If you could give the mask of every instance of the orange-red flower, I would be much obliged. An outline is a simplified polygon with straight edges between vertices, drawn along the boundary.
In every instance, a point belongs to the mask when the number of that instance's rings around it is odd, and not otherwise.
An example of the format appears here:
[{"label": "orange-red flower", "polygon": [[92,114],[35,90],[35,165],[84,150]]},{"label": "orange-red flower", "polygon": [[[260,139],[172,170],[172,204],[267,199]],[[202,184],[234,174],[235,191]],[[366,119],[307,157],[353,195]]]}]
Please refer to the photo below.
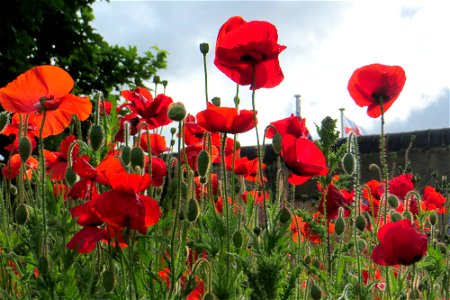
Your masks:
[{"label": "orange-red flower", "polygon": [[276,27],[271,23],[263,21],[254,21],[246,22],[242,17],[234,16],[229,19],[220,29],[217,39],[214,63],[224,74],[238,84],[243,85],[251,85],[253,81],[253,73],[255,72],[256,79],[254,89],[265,88],[271,88],[280,84],[284,77],[278,61],[278,55],[287,47],[278,44],[278,35]]},{"label": "orange-red flower", "polygon": [[47,65],[32,68],[19,76],[5,87],[0,89],[0,103],[5,110],[16,113],[31,113],[35,114],[35,121],[38,126],[42,123],[43,115],[42,111],[46,110],[46,116],[45,123],[42,129],[42,137],[59,134],[70,124],[73,115],[75,115],[82,121],[86,120],[89,116],[92,109],[92,105],[88,97],[79,97],[72,94],[69,94],[74,85],[74,81],[68,73],[60,67]]},{"label": "orange-red flower", "polygon": [[[55,152],[49,151],[44,149],[44,155],[46,162],[46,168],[51,180],[59,180],[61,181],[65,179],[65,175],[68,164],[68,161],[67,161],[69,153],[68,153],[71,143],[75,141],[75,136],[68,136],[60,143],[60,152]],[[75,145],[72,151],[72,158],[75,158],[78,154],[79,149],[79,145]]]},{"label": "orange-red flower", "polygon": [[210,132],[230,133],[234,134],[247,132],[255,127],[253,112],[249,110],[239,110],[235,108],[227,107],[221,107],[210,105],[206,110],[200,112],[196,115],[198,124]]},{"label": "orange-red flower", "polygon": [[353,194],[345,190],[340,190],[332,183],[330,183],[326,191],[326,197],[325,196],[325,191],[321,191],[322,195],[318,210],[323,216],[325,212],[324,209],[324,203],[326,198],[326,211],[327,221],[337,218],[339,209],[341,206],[344,210],[344,216],[349,216],[350,214],[348,207],[353,201]]},{"label": "orange-red flower", "polygon": [[302,184],[314,176],[325,176],[328,172],[325,157],[318,147],[311,141],[305,138],[295,138],[293,135],[287,134],[282,138],[282,150],[281,155],[286,165],[291,171],[288,180],[291,184],[298,185]]},{"label": "orange-red flower", "polygon": [[438,214],[442,214],[446,213],[446,210],[445,205],[446,199],[441,193],[437,192],[434,188],[430,186],[426,186],[423,193],[423,201],[421,202],[421,206],[422,210],[429,211],[435,210]]},{"label": "orange-red flower", "polygon": [[397,222],[388,223],[379,229],[378,234],[379,245],[374,248],[372,254],[372,258],[374,262],[380,265],[410,265],[420,260],[426,254],[428,246],[427,237],[426,235],[421,233],[414,227],[409,219],[405,219]]},{"label": "orange-red flower", "polygon": [[[305,123],[306,119],[298,116],[294,116],[292,113],[291,116],[287,118],[269,123],[276,128],[276,132],[282,136],[287,135],[285,134],[290,134],[297,138],[302,137],[309,138],[310,134],[307,128]],[[266,138],[272,138],[275,134],[275,129],[270,127],[266,132]]]},{"label": "orange-red flower", "polygon": [[[19,174],[20,169],[21,165],[21,159],[19,154],[15,154],[10,157],[10,158],[7,163],[3,168],[2,166],[2,174],[5,178],[10,179],[15,179]],[[38,163],[37,159],[32,156],[31,155],[25,163],[26,170],[25,174],[26,178],[31,179],[32,175],[32,170],[36,170],[38,167]]]},{"label": "orange-red flower", "polygon": [[[166,141],[164,137],[158,134],[149,134],[151,153],[153,155],[158,155],[169,150],[171,150],[166,146]],[[148,151],[148,146],[147,133],[143,132],[140,137],[140,146],[144,151]]]},{"label": "orange-red flower", "polygon": [[404,86],[406,79],[405,73],[402,67],[398,66],[390,66],[379,64],[372,64],[370,65],[364,66],[354,71],[348,83],[348,90],[350,95],[358,106],[363,107],[368,106],[367,113],[370,117],[375,118],[379,117],[381,114],[380,100],[383,102],[383,109],[385,113],[389,109],[400,94]]}]

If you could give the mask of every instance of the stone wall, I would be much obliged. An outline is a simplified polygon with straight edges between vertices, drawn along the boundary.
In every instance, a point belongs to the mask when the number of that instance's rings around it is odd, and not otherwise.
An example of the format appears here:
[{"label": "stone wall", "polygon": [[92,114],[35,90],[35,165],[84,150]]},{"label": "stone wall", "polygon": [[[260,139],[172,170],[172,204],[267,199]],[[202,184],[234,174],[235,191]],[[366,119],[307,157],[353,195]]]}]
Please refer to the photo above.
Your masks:
[{"label": "stone wall", "polygon": [[[405,167],[405,155],[410,144],[412,136],[416,136],[409,151],[409,159],[413,172],[417,177],[416,189],[421,192],[425,185],[433,184],[431,174],[436,171],[439,177],[446,176],[450,179],[450,128],[438,129],[390,134],[386,134],[387,142],[387,157],[389,169],[389,173],[394,176],[398,175],[398,166]],[[368,135],[357,138],[360,152],[361,168],[361,181],[366,182],[371,179],[379,179],[378,173],[368,171],[368,166],[373,163],[380,165],[379,152],[379,135]],[[276,157],[271,145],[267,145],[264,158],[264,162],[267,166],[266,171],[266,176],[274,189],[273,183],[276,182]],[[306,183],[296,188],[295,199],[302,201],[318,199],[318,195],[314,180]],[[248,156],[250,160],[256,156],[256,147],[251,146],[241,148],[241,156]],[[345,142],[347,139],[341,139],[340,143]]]}]

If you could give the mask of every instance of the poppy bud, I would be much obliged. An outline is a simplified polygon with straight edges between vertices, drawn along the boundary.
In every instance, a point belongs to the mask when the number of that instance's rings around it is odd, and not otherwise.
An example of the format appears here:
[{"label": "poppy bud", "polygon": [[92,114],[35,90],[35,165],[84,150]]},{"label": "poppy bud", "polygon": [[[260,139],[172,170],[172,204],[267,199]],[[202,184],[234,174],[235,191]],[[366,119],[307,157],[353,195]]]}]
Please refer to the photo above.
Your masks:
[{"label": "poppy bud", "polygon": [[338,217],[335,222],[334,227],[335,231],[338,236],[341,236],[345,230],[345,222],[343,218],[342,217]]},{"label": "poppy bud", "polygon": [[200,52],[204,55],[206,55],[209,51],[209,44],[205,42],[206,43],[200,43],[199,48],[200,48]]},{"label": "poppy bud", "polygon": [[360,231],[364,231],[364,228],[365,230],[367,224],[366,221],[366,220],[362,215],[358,215],[355,220],[355,224],[356,228]]},{"label": "poppy bud", "polygon": [[47,257],[45,256],[40,256],[38,260],[38,269],[41,274],[47,274],[48,272],[49,267],[49,263]]},{"label": "poppy bud", "polygon": [[28,209],[26,205],[22,203],[20,203],[17,207],[15,213],[15,217],[17,224],[22,225],[23,225],[27,222],[29,215]]},{"label": "poppy bud", "polygon": [[115,278],[113,271],[109,270],[104,270],[106,271],[102,272],[102,281],[103,287],[105,290],[105,292],[111,292],[114,288],[116,283]]},{"label": "poppy bud", "polygon": [[281,152],[281,146],[282,138],[280,134],[279,133],[275,133],[272,140],[272,146],[274,151],[278,156]]},{"label": "poppy bud", "polygon": [[211,103],[216,106],[221,106],[221,98],[219,97],[214,97],[211,99]]},{"label": "poppy bud", "polygon": [[171,127],[170,130],[171,135],[174,135],[176,133],[177,129],[175,127]]},{"label": "poppy bud", "polygon": [[203,300],[215,300],[219,299],[211,292],[208,292],[208,293],[204,295]]},{"label": "poppy bud", "polygon": [[411,212],[407,211],[404,211],[402,214],[404,219],[408,218],[408,219],[412,220],[413,218]]},{"label": "poppy bud", "polygon": [[391,207],[396,208],[398,207],[398,203],[399,201],[397,197],[398,196],[396,196],[392,194],[391,193],[388,197],[388,202]]},{"label": "poppy bud", "polygon": [[237,96],[235,96],[233,100],[236,108],[237,107],[238,107],[240,103],[240,98]]},{"label": "poppy bud", "polygon": [[234,233],[232,237],[233,245],[237,248],[241,248],[241,247],[243,243],[243,238],[242,234],[239,230],[235,232]]},{"label": "poppy bud", "polygon": [[32,150],[31,148],[32,148],[30,139],[26,136],[22,136],[19,142],[18,149],[18,150],[20,157],[23,163],[27,163],[25,162],[30,158]]},{"label": "poppy bud", "polygon": [[392,222],[396,222],[402,220],[402,215],[400,213],[393,211],[392,213],[391,211],[390,217]]},{"label": "poppy bud", "polygon": [[89,132],[89,136],[90,144],[93,150],[95,151],[99,150],[102,145],[103,145],[105,136],[104,131],[102,126],[98,125],[92,125]]},{"label": "poppy bud", "polygon": [[153,83],[157,84],[160,83],[160,76],[154,75],[153,79]]},{"label": "poppy bud", "polygon": [[355,168],[356,162],[354,155],[351,153],[346,153],[343,157],[341,163],[342,163],[342,167],[345,173],[349,175],[351,175],[355,172]]},{"label": "poppy bud", "polygon": [[174,146],[175,144],[175,140],[171,139],[173,140],[170,140],[170,146]]},{"label": "poppy bud", "polygon": [[139,147],[134,147],[131,149],[130,160],[131,164],[133,168],[137,166],[141,168],[142,170],[144,167],[144,163],[145,161],[144,154],[143,150]]},{"label": "poppy bud", "polygon": [[379,166],[375,164],[370,164],[369,167],[369,171],[374,172],[378,172],[376,171],[380,170]]},{"label": "poppy bud", "polygon": [[161,82],[164,88],[165,87],[168,85],[168,80],[162,80],[162,82]]},{"label": "poppy bud", "polygon": [[200,208],[197,201],[193,198],[189,200],[188,205],[187,218],[189,222],[195,222],[199,216]]},{"label": "poppy bud", "polygon": [[77,179],[77,175],[74,171],[72,167],[73,166],[68,166],[65,173],[65,179],[68,185],[71,187],[74,185]]},{"label": "poppy bud", "polygon": [[322,293],[320,287],[314,283],[311,287],[310,294],[312,299],[317,300],[321,299]]},{"label": "poppy bud", "polygon": [[8,122],[8,112],[5,111],[0,113],[0,132],[4,131],[3,130],[6,126]]},{"label": "poppy bud", "polygon": [[435,226],[437,222],[437,215],[435,211],[434,211],[430,214],[429,219],[429,221],[432,226]]},{"label": "poppy bud", "polygon": [[173,121],[181,121],[185,118],[187,111],[186,113],[186,109],[183,103],[179,102],[173,102],[175,103],[171,103],[168,108],[168,118]]},{"label": "poppy bud", "polygon": [[291,220],[291,216],[290,212],[288,208],[285,207],[281,209],[279,213],[279,217],[280,223],[284,225],[285,224],[289,221]]},{"label": "poppy bud", "polygon": [[357,245],[360,251],[363,251],[367,246],[367,245],[366,241],[365,241],[361,239],[360,238],[357,242]]},{"label": "poppy bud", "polygon": [[259,236],[261,233],[261,228],[257,226],[253,228],[253,233],[257,236]]},{"label": "poppy bud", "polygon": [[311,256],[310,255],[306,255],[304,258],[304,260],[305,264],[309,265],[312,261]]},{"label": "poppy bud", "polygon": [[201,177],[205,177],[208,172],[210,167],[210,158],[208,152],[204,150],[202,150],[199,154],[197,158],[198,172]]},{"label": "poppy bud", "polygon": [[129,165],[130,164],[131,156],[131,147],[129,146],[124,146],[122,149],[121,155],[122,163],[125,167]]}]

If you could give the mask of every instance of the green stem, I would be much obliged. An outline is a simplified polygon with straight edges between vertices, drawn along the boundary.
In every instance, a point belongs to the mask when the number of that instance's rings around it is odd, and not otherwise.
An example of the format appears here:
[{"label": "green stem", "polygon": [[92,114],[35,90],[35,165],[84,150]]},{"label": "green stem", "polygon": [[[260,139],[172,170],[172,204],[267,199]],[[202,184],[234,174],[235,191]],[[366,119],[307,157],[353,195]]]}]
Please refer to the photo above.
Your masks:
[{"label": "green stem", "polygon": [[207,69],[206,58],[206,54],[203,54],[203,64],[204,70],[205,88],[205,92],[206,108],[208,107],[208,98],[209,100],[208,93],[208,84]]},{"label": "green stem", "polygon": [[388,179],[388,175],[386,157],[386,143],[384,131],[384,126],[385,122],[384,117],[384,111],[383,100],[381,97],[379,100],[380,104],[381,116],[381,129],[380,142],[381,146],[380,147],[380,160],[383,176],[383,180],[385,184],[384,193],[384,213],[383,211],[384,217],[384,224],[386,224],[387,212],[388,185],[389,184]]},{"label": "green stem", "polygon": [[[45,124],[46,116],[46,109],[44,104],[42,102],[43,112],[42,112],[43,116],[39,131],[39,162],[41,169],[41,193],[42,203],[43,225],[43,233],[42,250],[42,254],[46,254],[46,248],[47,242],[46,244],[47,235],[46,212],[45,187],[46,171],[45,167],[44,148],[44,141],[42,137],[43,129]],[[43,100],[40,101],[43,102]]]}]

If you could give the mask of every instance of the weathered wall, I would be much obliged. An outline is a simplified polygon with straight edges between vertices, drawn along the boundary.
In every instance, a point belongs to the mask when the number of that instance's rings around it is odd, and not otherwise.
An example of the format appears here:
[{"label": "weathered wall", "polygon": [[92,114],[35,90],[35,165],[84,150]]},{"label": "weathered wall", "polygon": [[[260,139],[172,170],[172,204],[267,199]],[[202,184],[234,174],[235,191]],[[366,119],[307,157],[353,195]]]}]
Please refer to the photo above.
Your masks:
[{"label": "weathered wall", "polygon": [[[425,185],[433,183],[431,176],[432,172],[438,171],[439,178],[444,175],[450,178],[450,128],[438,129],[390,134],[386,134],[387,140],[387,155],[389,170],[390,174],[398,175],[398,166],[405,166],[405,154],[413,135],[415,139],[409,152],[409,160],[414,173],[419,179],[415,187],[420,191]],[[377,173],[368,171],[368,166],[373,163],[380,165],[379,152],[379,135],[359,136],[358,143],[360,152],[361,166],[361,178],[363,183],[371,179],[379,179]],[[276,174],[276,157],[271,145],[267,145],[265,153],[264,162],[267,166],[266,173],[270,183],[274,183]],[[318,197],[314,181],[310,181],[296,188],[296,200],[311,200]],[[241,156],[248,156],[250,159],[256,157],[256,147],[244,147],[241,150]]]}]

